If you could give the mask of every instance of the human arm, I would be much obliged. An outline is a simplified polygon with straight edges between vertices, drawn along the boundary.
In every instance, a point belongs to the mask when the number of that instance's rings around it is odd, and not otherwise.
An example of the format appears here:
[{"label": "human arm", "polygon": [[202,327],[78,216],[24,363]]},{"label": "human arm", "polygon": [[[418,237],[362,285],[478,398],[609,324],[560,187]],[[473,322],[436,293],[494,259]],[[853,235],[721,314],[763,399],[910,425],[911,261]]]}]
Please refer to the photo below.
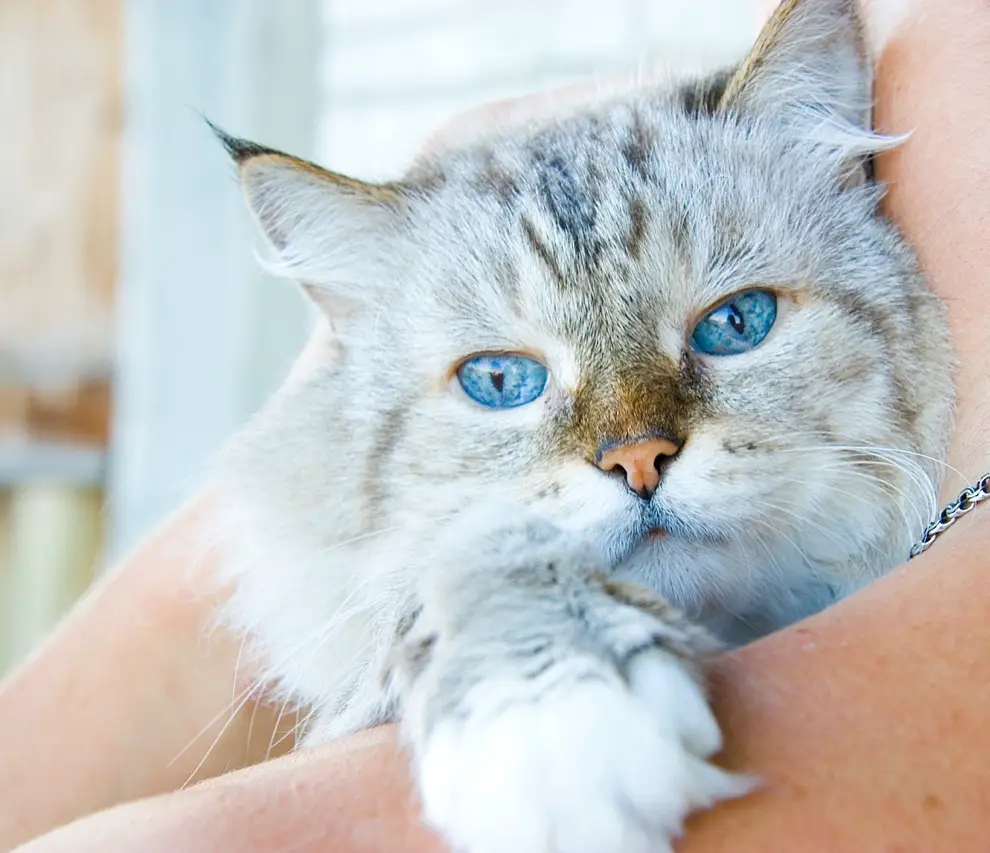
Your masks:
[{"label": "human arm", "polygon": [[[217,597],[205,594],[196,582],[201,573],[210,573],[215,556],[201,549],[210,504],[202,495],[176,514],[93,589],[43,646],[0,684],[0,823],[0,851],[73,818],[126,801],[175,789],[193,776],[204,778],[260,759],[269,740],[264,732],[270,710],[257,708],[259,736],[248,743],[247,733],[255,707],[247,705],[232,717],[224,712],[231,703],[238,644],[221,631],[210,629]],[[224,731],[197,771],[197,766],[226,724]]]},{"label": "human arm", "polygon": [[[727,734],[724,763],[762,774],[764,790],[696,817],[679,848],[686,853],[716,853],[727,849],[771,853],[893,850],[974,852],[986,850],[986,816],[990,793],[984,758],[990,743],[984,722],[990,714],[990,635],[984,628],[990,615],[990,589],[985,554],[990,553],[990,516],[972,516],[930,552],[856,596],[802,624],[724,658],[718,666],[716,704]],[[419,823],[405,759],[396,742],[394,727],[383,727],[346,740],[224,776],[184,792],[107,811],[59,831],[17,853],[53,853],[116,850],[265,853],[291,847],[299,853],[394,850],[410,853],[442,853],[440,842]]]}]

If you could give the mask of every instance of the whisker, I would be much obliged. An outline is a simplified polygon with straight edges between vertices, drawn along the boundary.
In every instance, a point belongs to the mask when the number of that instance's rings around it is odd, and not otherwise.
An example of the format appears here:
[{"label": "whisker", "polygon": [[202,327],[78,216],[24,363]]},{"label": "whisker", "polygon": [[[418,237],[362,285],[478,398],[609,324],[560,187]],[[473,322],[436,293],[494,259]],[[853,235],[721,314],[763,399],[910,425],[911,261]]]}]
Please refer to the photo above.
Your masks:
[{"label": "whisker", "polygon": [[[215,748],[231,725],[239,712],[251,698],[255,691],[254,688],[247,690],[244,697],[233,710],[193,770],[182,784],[179,789],[184,790],[192,781],[203,767]],[[171,761],[168,766],[173,765],[177,758]],[[260,690],[260,685],[255,685]],[[180,754],[187,750],[188,746]]]},{"label": "whisker", "polygon": [[[827,466],[823,466],[811,470],[840,470],[845,477],[852,477],[864,480],[886,492],[892,489],[901,496],[903,500],[897,507],[909,537],[914,535],[910,532],[912,528],[906,513],[907,508],[912,509],[921,520],[922,515],[915,504],[914,498],[906,493],[896,485],[874,475],[848,469],[858,464],[854,461],[840,462]],[[826,481],[817,484],[823,487],[861,503],[870,504],[870,498],[864,495],[839,488],[836,484]],[[805,485],[803,481],[782,477],[782,482],[787,482],[799,485]],[[922,529],[925,523],[921,521]]]},{"label": "whisker", "polygon": [[[921,458],[931,461],[937,461],[925,455],[896,449],[859,445],[824,444],[813,446],[778,448],[777,452],[790,453],[835,452],[847,452],[870,457],[901,471],[917,488],[918,494],[924,498],[928,506],[928,518],[934,517],[938,511],[937,493],[934,485],[914,458]],[[902,491],[898,488],[898,492],[913,509],[917,511],[916,504]],[[892,482],[890,487],[897,488]]]},{"label": "whisker", "polygon": [[[264,685],[256,683],[244,688],[227,706],[212,717],[200,731],[170,761],[167,766],[172,766],[214,726],[225,716],[229,714],[228,719],[197,766],[190,779],[199,771],[237,714],[255,694],[263,691]],[[282,668],[296,655],[313,643],[319,643],[336,626],[332,619],[328,623],[321,626],[315,637],[306,636],[279,660],[269,666],[270,669],[277,670]],[[369,577],[363,579],[355,591],[372,584],[374,579]]]},{"label": "whisker", "polygon": [[[841,546],[845,546],[845,542],[841,536],[835,531],[830,529],[806,516],[804,516],[793,510],[774,502],[764,501],[764,505],[790,516],[803,524],[807,524],[813,527],[834,542]],[[800,505],[789,503],[788,506],[800,508]],[[875,550],[880,550],[875,544],[871,543],[871,547]]]},{"label": "whisker", "polygon": [[788,542],[795,550],[809,570],[815,571],[812,563],[804,552],[793,539],[775,526],[765,516],[761,518],[755,518],[751,520],[764,524],[767,527],[778,537]]},{"label": "whisker", "polygon": [[[869,452],[867,451],[875,451],[886,454],[894,454],[923,459],[936,465],[958,476],[963,482],[968,484],[972,478],[967,477],[961,470],[944,461],[932,456],[918,452],[899,448],[871,445],[837,444],[825,444],[806,448],[798,447],[783,447],[775,449],[784,452],[803,452],[809,450],[823,449],[827,448],[832,449]],[[790,435],[802,435],[802,432],[797,432]],[[784,438],[788,436],[780,436]],[[759,439],[756,443],[760,443]]]}]

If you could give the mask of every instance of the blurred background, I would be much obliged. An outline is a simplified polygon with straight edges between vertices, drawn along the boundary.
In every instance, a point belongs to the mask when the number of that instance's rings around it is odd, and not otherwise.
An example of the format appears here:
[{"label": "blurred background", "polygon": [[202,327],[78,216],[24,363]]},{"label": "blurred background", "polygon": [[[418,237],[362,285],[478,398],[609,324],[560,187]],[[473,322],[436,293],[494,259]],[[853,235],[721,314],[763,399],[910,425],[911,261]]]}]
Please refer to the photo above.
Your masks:
[{"label": "blurred background", "polygon": [[572,81],[687,59],[715,63],[740,55],[760,25],[750,0],[0,0],[0,467],[0,672],[25,655],[106,566],[131,547],[196,488],[214,451],[278,385],[306,337],[313,318],[292,284],[266,279],[255,262],[256,238],[239,196],[232,169],[201,118],[207,116],[227,130],[365,179],[396,177],[431,130],[458,111],[489,101]]}]

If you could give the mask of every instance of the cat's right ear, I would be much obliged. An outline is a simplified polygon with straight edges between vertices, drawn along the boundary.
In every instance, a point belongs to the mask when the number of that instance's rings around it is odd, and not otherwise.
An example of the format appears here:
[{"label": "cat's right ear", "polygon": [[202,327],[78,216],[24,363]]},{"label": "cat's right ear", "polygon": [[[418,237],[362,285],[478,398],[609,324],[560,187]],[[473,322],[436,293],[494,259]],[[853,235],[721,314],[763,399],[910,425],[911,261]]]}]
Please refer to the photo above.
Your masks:
[{"label": "cat's right ear", "polygon": [[228,135],[213,124],[209,124],[237,166],[241,185],[250,209],[276,256],[265,265],[274,274],[297,280],[323,311],[334,314],[344,312],[367,300],[370,281],[376,277],[374,266],[389,255],[388,245],[401,202],[400,194],[393,188],[354,180],[278,151]]},{"label": "cat's right ear", "polygon": [[746,116],[768,116],[795,136],[830,148],[846,161],[857,161],[900,144],[906,138],[880,135],[872,131],[873,66],[858,0],[781,0],[747,57],[729,80],[718,106],[718,113]]}]

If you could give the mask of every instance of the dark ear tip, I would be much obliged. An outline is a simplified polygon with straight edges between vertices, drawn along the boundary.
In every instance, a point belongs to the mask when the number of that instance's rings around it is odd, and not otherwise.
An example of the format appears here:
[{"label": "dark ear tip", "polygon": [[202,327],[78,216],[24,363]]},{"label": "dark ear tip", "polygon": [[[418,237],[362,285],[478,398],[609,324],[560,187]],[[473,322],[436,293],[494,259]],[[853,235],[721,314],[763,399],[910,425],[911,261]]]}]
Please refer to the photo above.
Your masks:
[{"label": "dark ear tip", "polygon": [[247,140],[232,136],[208,119],[204,117],[206,123],[224,147],[230,157],[239,165],[256,156],[274,154],[281,154],[277,151]]}]

